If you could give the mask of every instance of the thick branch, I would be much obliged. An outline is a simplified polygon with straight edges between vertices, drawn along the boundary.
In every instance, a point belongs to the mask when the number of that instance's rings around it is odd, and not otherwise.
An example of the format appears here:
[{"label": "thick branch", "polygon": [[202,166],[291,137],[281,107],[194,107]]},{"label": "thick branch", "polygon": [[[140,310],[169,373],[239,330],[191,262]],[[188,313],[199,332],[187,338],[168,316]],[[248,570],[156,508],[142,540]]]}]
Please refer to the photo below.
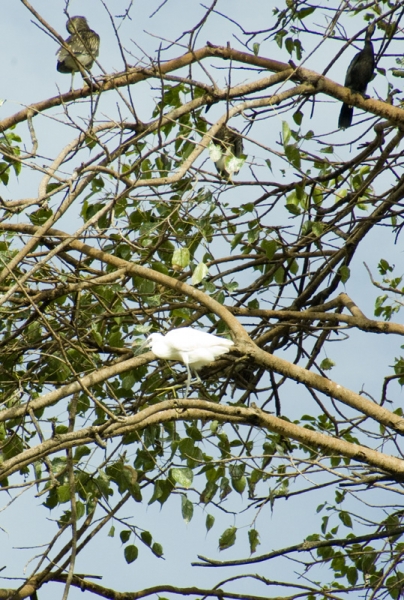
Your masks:
[{"label": "thick branch", "polygon": [[[398,124],[404,124],[404,110],[381,101],[372,99],[365,100],[361,95],[357,94],[314,71],[300,67],[293,69],[289,64],[243,52],[238,51],[229,47],[215,47],[209,45],[151,68],[133,68],[124,73],[106,76],[103,81],[99,83],[98,93],[137,83],[152,78],[159,78],[163,75],[208,58],[216,57],[253,66],[277,73],[282,73],[282,79],[289,79],[294,82],[304,82],[311,85],[307,89],[308,93],[320,92],[373,113]],[[16,124],[26,120],[29,114],[36,115],[50,108],[68,103],[91,95],[95,90],[87,85],[80,89],[35,103],[9,117],[0,121],[0,131],[4,131]],[[219,96],[216,89],[212,87],[206,97],[205,104],[209,104]],[[227,99],[232,97],[231,90],[226,90],[222,92]]]},{"label": "thick branch", "polygon": [[69,448],[92,443],[96,438],[109,439],[142,430],[146,427],[173,421],[184,421],[199,420],[208,421],[215,420],[225,423],[243,424],[268,430],[306,445],[318,447],[330,455],[344,456],[350,459],[367,464],[392,474],[397,479],[404,477],[404,461],[360,445],[352,443],[304,428],[269,414],[255,406],[251,408],[222,405],[202,400],[187,399],[187,400],[169,400],[150,406],[133,416],[124,418],[119,422],[109,423],[98,426],[93,426],[76,431],[58,435],[3,462],[0,467],[0,480],[32,463],[52,454]]}]

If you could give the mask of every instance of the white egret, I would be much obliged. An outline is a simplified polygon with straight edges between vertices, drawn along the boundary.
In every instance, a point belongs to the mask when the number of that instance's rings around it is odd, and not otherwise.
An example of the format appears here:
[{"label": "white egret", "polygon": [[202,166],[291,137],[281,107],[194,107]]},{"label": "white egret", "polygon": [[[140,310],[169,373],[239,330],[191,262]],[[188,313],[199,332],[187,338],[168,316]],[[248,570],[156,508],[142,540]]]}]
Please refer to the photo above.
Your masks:
[{"label": "white egret", "polygon": [[145,343],[158,358],[169,360],[176,360],[184,363],[188,374],[185,396],[187,398],[191,381],[191,367],[200,381],[196,371],[212,362],[218,357],[229,352],[234,343],[233,341],[190,327],[184,327],[171,330],[165,335],[158,333],[154,333],[150,334]]}]

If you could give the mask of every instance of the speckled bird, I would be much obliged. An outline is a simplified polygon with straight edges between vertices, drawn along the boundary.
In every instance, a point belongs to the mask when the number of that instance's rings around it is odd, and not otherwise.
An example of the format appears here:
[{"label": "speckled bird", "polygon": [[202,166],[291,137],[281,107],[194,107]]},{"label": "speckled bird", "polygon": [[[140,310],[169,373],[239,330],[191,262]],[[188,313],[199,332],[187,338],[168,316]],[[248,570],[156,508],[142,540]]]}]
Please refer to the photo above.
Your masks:
[{"label": "speckled bird", "polygon": [[91,69],[95,60],[99,54],[100,38],[98,34],[90,28],[85,17],[81,16],[74,16],[69,19],[66,24],[67,31],[71,34],[64,42],[69,47],[70,52],[62,46],[57,53],[57,70],[62,73],[72,73],[72,81],[71,90],[73,87],[73,78],[75,72],[80,71],[79,64],[85,69]]},{"label": "speckled bird", "polygon": [[215,135],[212,140],[214,144],[220,146],[222,153],[221,157],[215,162],[216,168],[220,175],[226,177],[230,177],[234,174],[238,173],[239,169],[230,170],[228,167],[229,161],[234,157],[238,159],[242,156],[244,150],[242,137],[238,131],[224,124]]}]

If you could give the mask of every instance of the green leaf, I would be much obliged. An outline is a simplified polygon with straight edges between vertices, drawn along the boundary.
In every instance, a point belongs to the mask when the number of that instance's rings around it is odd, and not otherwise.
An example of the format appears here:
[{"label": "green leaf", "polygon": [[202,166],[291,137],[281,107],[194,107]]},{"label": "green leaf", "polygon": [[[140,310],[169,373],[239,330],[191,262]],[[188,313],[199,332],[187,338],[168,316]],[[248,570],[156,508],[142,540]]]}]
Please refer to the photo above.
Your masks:
[{"label": "green leaf", "polygon": [[278,244],[276,240],[264,240],[261,242],[261,246],[265,252],[266,257],[269,261],[270,260],[272,259],[278,247]]},{"label": "green leaf", "polygon": [[122,530],[120,533],[120,538],[122,543],[125,544],[129,539],[131,535],[131,531],[129,530]]},{"label": "green leaf", "polygon": [[351,517],[348,512],[342,511],[339,513],[339,517],[340,519],[346,527],[352,528],[352,521]]},{"label": "green leaf", "polygon": [[287,158],[292,165],[298,169],[302,168],[301,167],[301,160],[300,151],[297,145],[295,144],[289,144],[284,146],[285,154]]},{"label": "green leaf", "polygon": [[193,479],[193,471],[189,468],[172,468],[170,471],[170,477],[177,483],[183,487],[187,489],[192,485]]},{"label": "green leaf", "polygon": [[303,113],[299,110],[293,114],[293,118],[296,124],[300,126],[302,122],[303,118]]},{"label": "green leaf", "polygon": [[70,491],[70,487],[67,483],[66,485],[59,486],[57,489],[57,494],[59,502],[60,503],[65,503],[69,501],[70,501],[70,495],[71,497]]},{"label": "green leaf", "polygon": [[300,200],[297,195],[295,190],[289,194],[286,199],[286,209],[294,215],[298,215],[302,212],[301,211],[299,207],[300,203]]},{"label": "green leaf", "polygon": [[196,285],[202,281],[208,274],[209,270],[205,263],[201,262],[196,268],[193,273],[192,278],[192,285]]},{"label": "green leaf", "polygon": [[350,271],[349,267],[345,266],[341,266],[339,270],[339,272],[341,277],[341,281],[344,285],[347,282],[350,277]]},{"label": "green leaf", "polygon": [[180,271],[189,266],[190,260],[190,253],[188,248],[181,248],[175,250],[172,257],[172,267],[176,270]]},{"label": "green leaf", "polygon": [[184,495],[182,495],[182,516],[186,523],[190,522],[193,516],[193,512],[194,510],[192,502]]},{"label": "green leaf", "polygon": [[315,7],[307,7],[309,8],[305,8],[298,11],[297,14],[298,19],[302,20],[306,17],[313,13],[315,11]]},{"label": "green leaf", "polygon": [[74,454],[74,460],[77,462],[81,460],[84,456],[87,456],[92,453],[91,452],[90,448],[89,448],[86,446],[78,446],[75,451]]},{"label": "green leaf", "polygon": [[160,544],[156,543],[154,543],[151,549],[154,554],[159,557],[163,556],[163,548]]},{"label": "green leaf", "polygon": [[324,224],[320,222],[313,222],[311,228],[313,233],[318,237],[320,237],[322,234],[324,230]]},{"label": "green leaf", "polygon": [[259,54],[260,44],[256,43],[254,43],[253,46],[253,52],[256,57]]},{"label": "green leaf", "polygon": [[33,225],[42,225],[53,215],[53,211],[50,209],[45,208],[41,208],[36,211],[28,215],[30,220]]},{"label": "green leaf", "polygon": [[250,553],[253,554],[256,550],[257,546],[260,545],[259,537],[259,533],[256,529],[252,529],[248,531],[249,542],[250,546]]},{"label": "green leaf", "polygon": [[210,514],[208,514],[206,518],[206,524],[205,522],[207,533],[213,526],[215,521],[215,517]]},{"label": "green leaf", "polygon": [[286,121],[282,121],[282,131],[283,143],[284,147],[286,147],[290,139],[291,135],[291,131],[289,126],[287,122]]},{"label": "green leaf", "polygon": [[285,279],[285,272],[283,267],[280,267],[276,270],[275,275],[275,280],[278,285],[283,284]]},{"label": "green leaf", "polygon": [[326,359],[323,359],[320,365],[320,368],[325,371],[330,370],[334,367],[336,363],[330,359],[328,358],[324,358]]},{"label": "green leaf", "polygon": [[237,528],[233,526],[225,530],[219,540],[219,550],[221,551],[229,548],[235,544],[236,538]]},{"label": "green leaf", "polygon": [[349,567],[347,571],[346,576],[348,581],[352,586],[356,585],[358,578],[358,572],[356,568],[354,567]]},{"label": "green leaf", "polygon": [[208,481],[206,486],[200,496],[200,501],[205,504],[208,504],[213,498],[217,492],[218,490],[218,486],[215,482]]},{"label": "green leaf", "polygon": [[142,540],[146,545],[150,547],[152,542],[152,536],[150,532],[148,531],[145,531],[141,532],[140,536]]},{"label": "green leaf", "polygon": [[242,478],[238,479],[232,479],[232,485],[235,491],[237,491],[241,496],[244,491],[247,483],[247,479],[243,476]]},{"label": "green leaf", "polygon": [[127,563],[129,564],[135,561],[138,557],[138,548],[134,545],[130,545],[125,547],[124,552],[124,556]]},{"label": "green leaf", "polygon": [[83,502],[79,501],[77,501],[76,504],[76,514],[77,520],[81,519],[84,516],[85,512],[85,506]]},{"label": "green leaf", "polygon": [[290,55],[293,53],[294,49],[294,42],[292,38],[288,37],[285,41],[285,47],[287,51],[288,51]]}]

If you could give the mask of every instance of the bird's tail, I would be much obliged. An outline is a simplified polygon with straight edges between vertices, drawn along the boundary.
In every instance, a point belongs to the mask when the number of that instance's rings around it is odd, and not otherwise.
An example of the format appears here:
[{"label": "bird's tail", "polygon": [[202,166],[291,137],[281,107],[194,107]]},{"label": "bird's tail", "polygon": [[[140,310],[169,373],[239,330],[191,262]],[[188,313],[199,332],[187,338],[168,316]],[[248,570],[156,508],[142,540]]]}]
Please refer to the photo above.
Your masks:
[{"label": "bird's tail", "polygon": [[338,124],[339,128],[344,129],[349,128],[352,122],[353,112],[353,107],[345,103],[343,103],[340,113],[339,120]]}]

